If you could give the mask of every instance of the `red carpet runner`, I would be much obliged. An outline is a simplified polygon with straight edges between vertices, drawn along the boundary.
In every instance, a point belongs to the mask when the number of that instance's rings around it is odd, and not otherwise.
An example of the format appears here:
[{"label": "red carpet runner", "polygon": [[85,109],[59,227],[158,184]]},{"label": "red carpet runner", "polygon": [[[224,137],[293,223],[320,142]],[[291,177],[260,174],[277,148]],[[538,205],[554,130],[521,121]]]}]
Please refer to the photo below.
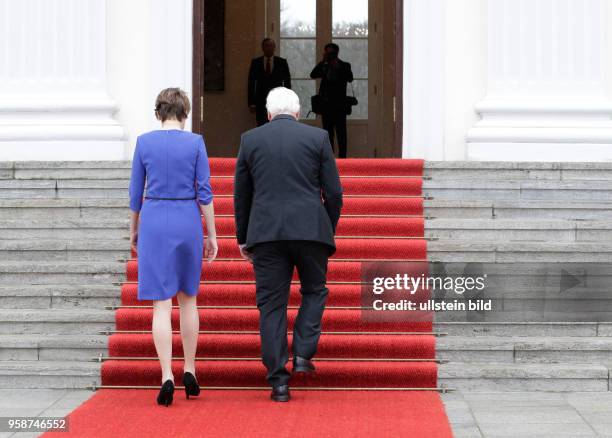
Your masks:
[{"label": "red carpet runner", "polygon": [[[422,191],[423,162],[419,160],[367,159],[338,160],[345,197],[344,207],[337,232],[337,251],[329,264],[328,285],[330,290],[314,377],[292,379],[293,402],[279,406],[269,401],[267,393],[250,389],[266,388],[265,370],[259,359],[258,312],[255,306],[254,277],[251,266],[240,259],[234,236],[232,199],[234,159],[210,159],[220,249],[215,263],[203,265],[202,282],[199,298],[201,329],[198,350],[197,377],[204,390],[200,399],[187,402],[179,389],[175,394],[175,405],[168,409],[154,405],[155,391],[102,389],[69,416],[73,436],[139,435],[210,436],[290,436],[298,430],[302,436],[373,436],[452,437],[439,395],[432,391],[397,391],[403,389],[432,389],[437,387],[437,369],[432,322],[369,322],[360,318],[360,262],[366,260],[426,260]],[[122,306],[116,312],[116,331],[109,339],[109,357],[102,365],[102,385],[112,387],[160,387],[160,371],[151,334],[151,303],[136,300],[137,259],[127,261],[127,281],[121,288]],[[178,328],[178,308],[173,311],[175,376],[180,383],[182,350]],[[289,306],[299,306],[298,284],[293,284]],[[290,327],[297,311],[293,308],[289,310]],[[206,388],[235,389],[231,391],[206,391]]]}]

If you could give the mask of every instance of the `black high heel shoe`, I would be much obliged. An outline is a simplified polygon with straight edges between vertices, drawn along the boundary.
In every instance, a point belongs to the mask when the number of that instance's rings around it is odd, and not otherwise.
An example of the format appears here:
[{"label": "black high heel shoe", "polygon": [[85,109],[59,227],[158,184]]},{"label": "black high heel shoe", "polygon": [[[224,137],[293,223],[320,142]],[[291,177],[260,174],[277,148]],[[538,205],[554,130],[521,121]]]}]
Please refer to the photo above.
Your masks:
[{"label": "black high heel shoe", "polygon": [[161,405],[165,405],[167,408],[171,404],[173,400],[174,384],[172,380],[168,379],[163,384],[157,397],[157,403]]},{"label": "black high heel shoe", "polygon": [[198,384],[194,375],[189,372],[185,372],[183,376],[183,383],[185,390],[186,397],[188,400],[190,395],[197,396],[200,394],[200,388]]}]

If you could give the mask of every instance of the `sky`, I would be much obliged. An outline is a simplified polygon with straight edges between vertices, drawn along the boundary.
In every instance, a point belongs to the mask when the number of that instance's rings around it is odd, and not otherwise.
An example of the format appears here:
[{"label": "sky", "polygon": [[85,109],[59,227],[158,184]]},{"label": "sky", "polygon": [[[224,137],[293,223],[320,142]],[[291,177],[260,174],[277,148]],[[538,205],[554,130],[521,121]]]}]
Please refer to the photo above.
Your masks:
[{"label": "sky", "polygon": [[[367,18],[368,0],[333,0],[333,22],[360,22]],[[282,22],[286,20],[290,22],[294,21],[315,22],[315,8],[316,0],[281,0],[281,10],[283,10]]]}]

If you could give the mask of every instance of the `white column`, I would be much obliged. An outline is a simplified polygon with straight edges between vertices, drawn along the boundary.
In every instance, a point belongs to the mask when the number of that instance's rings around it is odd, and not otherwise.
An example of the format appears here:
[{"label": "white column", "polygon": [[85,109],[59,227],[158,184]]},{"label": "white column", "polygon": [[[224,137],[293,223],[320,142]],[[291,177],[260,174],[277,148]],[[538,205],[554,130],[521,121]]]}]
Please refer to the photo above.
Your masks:
[{"label": "white column", "polygon": [[403,121],[402,158],[423,158],[433,160],[443,160],[445,156],[444,126],[445,108],[445,43],[445,0],[404,0],[403,34]]},{"label": "white column", "polygon": [[124,130],[112,116],[118,108],[107,92],[106,73],[106,0],[0,0],[0,41],[2,67],[0,71],[0,160],[51,160],[124,159]]},{"label": "white column", "polygon": [[[193,0],[149,0],[151,11],[150,42],[154,52],[150,59],[151,85],[149,97],[153,105],[158,93],[163,89],[169,87],[181,87],[189,96],[192,106],[201,104],[193,101],[192,82],[193,52],[193,38],[192,34],[193,22]],[[150,122],[153,130],[160,123],[155,118],[153,112],[150,112]],[[190,130],[192,126],[192,119],[191,114],[186,123],[185,129]]]},{"label": "white column", "polygon": [[606,96],[606,57],[609,50],[605,30],[607,6],[606,0],[488,0],[488,42],[487,95],[475,107],[481,118],[467,134],[468,160],[600,161],[612,159],[612,103]]}]

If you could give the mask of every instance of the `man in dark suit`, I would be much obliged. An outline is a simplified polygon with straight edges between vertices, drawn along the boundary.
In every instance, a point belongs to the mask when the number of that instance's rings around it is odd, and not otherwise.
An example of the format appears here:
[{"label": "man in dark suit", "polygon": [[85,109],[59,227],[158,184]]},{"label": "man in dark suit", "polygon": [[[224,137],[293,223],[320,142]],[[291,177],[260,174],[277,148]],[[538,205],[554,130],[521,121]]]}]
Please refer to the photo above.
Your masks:
[{"label": "man in dark suit", "polygon": [[274,55],[276,46],[274,40],[266,37],[262,42],[262,46],[263,56],[253,59],[250,66],[248,81],[248,103],[250,111],[256,114],[257,127],[268,122],[266,106],[266,98],[269,91],[276,87],[283,86],[287,88],[291,88],[291,80],[289,68],[286,59]]},{"label": "man in dark suit", "polygon": [[236,234],[242,256],[254,265],[256,284],[256,300],[260,315],[260,328],[263,362],[267,369],[267,379],[273,388],[271,398],[276,401],[289,401],[288,383],[290,375],[285,367],[288,360],[287,321],[287,307],[292,276],[296,266],[300,280],[302,300],[293,331],[293,373],[307,373],[315,371],[311,359],[316,352],[321,330],[321,321],[328,292],[326,281],[328,259],[336,250],[334,237],[342,205],[342,189],[332,149],[326,131],[299,122],[299,98],[292,90],[280,87],[269,92],[267,106],[270,123],[243,133],[236,165],[234,195]]},{"label": "man in dark suit", "polygon": [[347,138],[346,117],[349,112],[350,107],[347,107],[346,101],[347,93],[347,83],[354,81],[350,63],[342,61],[338,58],[339,50],[339,45],[332,43],[325,45],[324,60],[315,66],[310,75],[312,79],[321,78],[319,91],[319,95],[323,96],[325,103],[322,115],[322,121],[323,129],[328,131],[331,145],[334,145],[334,130],[338,138],[339,154],[339,158],[346,158],[347,154]]}]

